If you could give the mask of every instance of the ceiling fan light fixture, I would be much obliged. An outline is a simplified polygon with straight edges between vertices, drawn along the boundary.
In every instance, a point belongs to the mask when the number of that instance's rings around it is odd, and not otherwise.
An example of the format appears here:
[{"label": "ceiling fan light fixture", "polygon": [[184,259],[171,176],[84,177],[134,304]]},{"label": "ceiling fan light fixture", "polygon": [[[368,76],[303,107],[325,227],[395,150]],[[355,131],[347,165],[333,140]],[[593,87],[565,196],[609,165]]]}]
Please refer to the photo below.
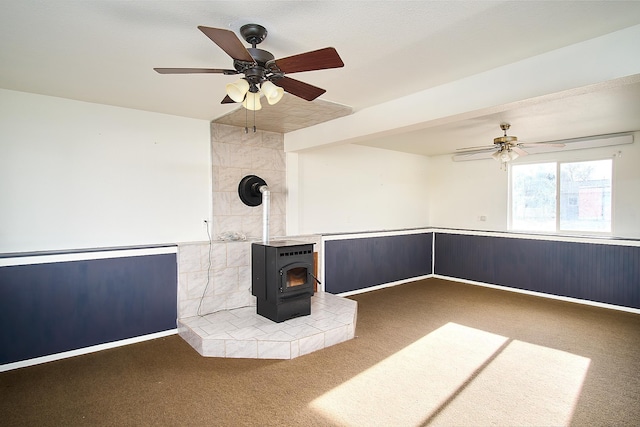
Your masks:
[{"label": "ceiling fan light fixture", "polygon": [[260,101],[261,92],[250,92],[250,91],[246,93],[246,97],[242,103],[243,107],[248,110],[255,111],[260,110],[262,107]]},{"label": "ceiling fan light fixture", "polygon": [[229,97],[235,102],[243,102],[245,96],[249,90],[250,86],[247,80],[243,79],[238,79],[236,82],[230,83],[226,85],[226,92]]},{"label": "ceiling fan light fixture", "polygon": [[495,160],[504,163],[515,160],[519,157],[518,153],[508,148],[502,147],[500,150],[493,153],[491,157]]},{"label": "ceiling fan light fixture", "polygon": [[261,84],[261,90],[264,94],[267,100],[270,105],[274,105],[281,100],[284,94],[284,89],[275,85],[275,84],[270,81],[266,81]]}]

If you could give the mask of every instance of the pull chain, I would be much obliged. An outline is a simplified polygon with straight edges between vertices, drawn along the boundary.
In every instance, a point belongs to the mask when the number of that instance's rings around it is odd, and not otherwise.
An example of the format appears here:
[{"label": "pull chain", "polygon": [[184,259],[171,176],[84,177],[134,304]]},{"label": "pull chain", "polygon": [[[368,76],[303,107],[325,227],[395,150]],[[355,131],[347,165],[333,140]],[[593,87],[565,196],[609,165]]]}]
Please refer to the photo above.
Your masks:
[{"label": "pull chain", "polygon": [[245,134],[248,134],[248,113],[246,107],[245,110]]}]

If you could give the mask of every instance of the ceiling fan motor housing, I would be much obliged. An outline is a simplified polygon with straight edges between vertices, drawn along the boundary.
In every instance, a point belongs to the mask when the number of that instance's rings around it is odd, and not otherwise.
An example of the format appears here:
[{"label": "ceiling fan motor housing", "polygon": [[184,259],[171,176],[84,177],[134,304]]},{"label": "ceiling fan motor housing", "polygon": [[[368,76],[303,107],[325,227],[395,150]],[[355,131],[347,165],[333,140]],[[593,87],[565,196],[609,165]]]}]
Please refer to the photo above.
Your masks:
[{"label": "ceiling fan motor housing", "polygon": [[240,29],[240,33],[245,40],[249,43],[255,48],[255,45],[259,44],[266,39],[268,33],[265,27],[258,24],[245,24]]},{"label": "ceiling fan motor housing", "polygon": [[234,67],[241,73],[245,74],[245,78],[249,83],[256,84],[262,83],[265,79],[272,79],[269,74],[273,74],[273,78],[282,75],[274,64],[275,56],[268,51],[256,48],[247,48],[247,50],[254,59],[256,64],[250,64],[244,61],[234,60]]},{"label": "ceiling fan motor housing", "polygon": [[505,136],[494,138],[494,144],[500,144],[498,145],[505,144],[513,144],[517,143],[517,137],[513,136],[506,136],[505,134]]}]

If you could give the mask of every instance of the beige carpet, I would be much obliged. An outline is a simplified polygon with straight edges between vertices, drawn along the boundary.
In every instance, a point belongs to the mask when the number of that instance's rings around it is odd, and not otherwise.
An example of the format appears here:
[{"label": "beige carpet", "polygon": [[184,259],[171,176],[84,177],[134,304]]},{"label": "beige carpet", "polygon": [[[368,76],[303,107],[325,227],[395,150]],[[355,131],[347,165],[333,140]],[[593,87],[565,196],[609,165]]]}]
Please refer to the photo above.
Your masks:
[{"label": "beige carpet", "polygon": [[353,296],[359,305],[356,339],[296,359],[283,361],[203,358],[177,336],[173,336],[0,374],[0,419],[3,426],[135,425],[204,426],[324,426],[515,425],[640,426],[640,315],[574,304],[435,279],[430,279]]}]

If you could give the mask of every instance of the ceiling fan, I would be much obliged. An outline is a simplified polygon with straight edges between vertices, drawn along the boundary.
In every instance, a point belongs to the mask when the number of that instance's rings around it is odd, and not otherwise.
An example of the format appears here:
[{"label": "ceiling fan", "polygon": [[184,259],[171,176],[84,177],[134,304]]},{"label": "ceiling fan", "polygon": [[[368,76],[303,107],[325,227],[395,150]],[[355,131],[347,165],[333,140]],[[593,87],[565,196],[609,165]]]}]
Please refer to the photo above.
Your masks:
[{"label": "ceiling fan", "polygon": [[255,47],[267,37],[267,29],[257,24],[245,24],[240,29],[240,34],[252,46],[247,49],[233,31],[217,28],[198,26],[199,29],[233,59],[233,69],[199,68],[153,68],[159,74],[177,74],[206,73],[230,75],[243,74],[241,79],[227,85],[226,90],[227,94],[221,103],[242,102],[244,107],[250,110],[260,110],[260,95],[264,94],[270,104],[274,104],[281,99],[285,91],[310,102],[327,91],[284,75],[293,73],[343,67],[343,63],[335,48],[329,47],[279,59],[275,59],[271,52]]},{"label": "ceiling fan", "polygon": [[501,123],[500,126],[504,133],[501,137],[494,138],[493,146],[486,146],[462,148],[457,150],[453,157],[454,161],[476,160],[491,157],[497,161],[501,162],[503,166],[508,162],[529,154],[524,148],[542,147],[541,146],[560,148],[564,147],[565,143],[518,143],[517,136],[508,136],[507,131],[510,127],[510,123]]}]

